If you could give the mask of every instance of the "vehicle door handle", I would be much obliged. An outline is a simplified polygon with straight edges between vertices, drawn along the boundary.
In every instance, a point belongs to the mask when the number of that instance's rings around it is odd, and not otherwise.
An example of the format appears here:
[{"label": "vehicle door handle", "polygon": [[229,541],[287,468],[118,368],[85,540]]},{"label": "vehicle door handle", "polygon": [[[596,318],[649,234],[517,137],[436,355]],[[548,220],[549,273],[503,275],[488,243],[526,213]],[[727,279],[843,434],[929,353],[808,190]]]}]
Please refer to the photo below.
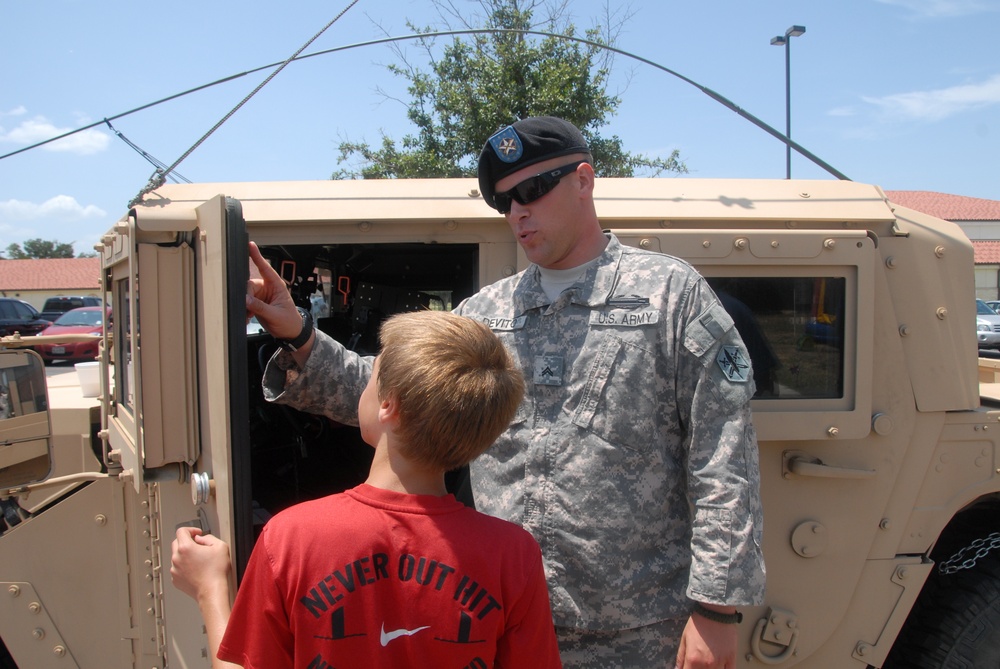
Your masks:
[{"label": "vehicle door handle", "polygon": [[875,478],[876,470],[843,467],[826,464],[818,458],[804,453],[790,451],[783,454],[783,477],[788,478],[790,474],[807,477],[849,479],[861,480]]}]

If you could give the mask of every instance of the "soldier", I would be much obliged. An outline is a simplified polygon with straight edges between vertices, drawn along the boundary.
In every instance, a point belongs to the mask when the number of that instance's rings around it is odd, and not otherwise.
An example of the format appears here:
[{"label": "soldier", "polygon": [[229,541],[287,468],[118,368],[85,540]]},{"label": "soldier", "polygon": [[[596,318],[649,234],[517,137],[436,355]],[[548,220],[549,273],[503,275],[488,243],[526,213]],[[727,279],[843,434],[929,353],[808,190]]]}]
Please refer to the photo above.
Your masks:
[{"label": "soldier", "polygon": [[[541,546],[562,660],[566,668],[641,667],[732,667],[735,663],[739,607],[763,603],[764,585],[757,443],[749,406],[754,389],[748,354],[732,320],[703,277],[683,260],[625,246],[601,229],[594,202],[595,177],[589,145],[575,126],[555,117],[531,117],[500,130],[486,142],[479,158],[479,185],[486,203],[504,215],[531,264],[524,272],[485,287],[454,310],[489,324],[513,354],[527,378],[527,394],[510,428],[469,467],[477,508],[528,528]],[[313,334],[311,320],[299,316],[284,285],[251,244],[251,255],[266,275],[248,286],[247,310],[288,347],[269,362],[264,379],[266,398],[346,423],[371,370],[371,364],[323,334]]]}]

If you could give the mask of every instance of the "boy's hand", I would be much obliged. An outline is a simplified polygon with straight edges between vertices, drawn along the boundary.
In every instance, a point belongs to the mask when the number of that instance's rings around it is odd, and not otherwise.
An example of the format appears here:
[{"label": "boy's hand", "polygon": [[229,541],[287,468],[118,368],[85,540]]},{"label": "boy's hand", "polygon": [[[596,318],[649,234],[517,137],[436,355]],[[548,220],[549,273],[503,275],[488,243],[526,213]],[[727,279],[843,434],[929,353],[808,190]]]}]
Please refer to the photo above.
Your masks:
[{"label": "boy's hand", "polygon": [[203,534],[202,530],[192,527],[182,527],[177,530],[175,539],[172,543],[172,549],[170,573],[172,582],[178,589],[198,601],[216,595],[221,590],[228,592],[228,581],[231,565],[229,548],[227,544],[211,534]]}]

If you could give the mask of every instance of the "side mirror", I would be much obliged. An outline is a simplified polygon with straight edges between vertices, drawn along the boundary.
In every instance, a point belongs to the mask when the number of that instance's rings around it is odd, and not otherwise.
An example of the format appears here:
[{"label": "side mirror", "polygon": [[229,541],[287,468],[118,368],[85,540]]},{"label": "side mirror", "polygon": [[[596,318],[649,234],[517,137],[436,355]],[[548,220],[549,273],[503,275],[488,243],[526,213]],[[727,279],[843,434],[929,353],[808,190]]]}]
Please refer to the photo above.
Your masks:
[{"label": "side mirror", "polygon": [[13,488],[44,480],[51,473],[51,429],[46,380],[43,361],[38,354],[30,350],[0,350],[0,488]]}]

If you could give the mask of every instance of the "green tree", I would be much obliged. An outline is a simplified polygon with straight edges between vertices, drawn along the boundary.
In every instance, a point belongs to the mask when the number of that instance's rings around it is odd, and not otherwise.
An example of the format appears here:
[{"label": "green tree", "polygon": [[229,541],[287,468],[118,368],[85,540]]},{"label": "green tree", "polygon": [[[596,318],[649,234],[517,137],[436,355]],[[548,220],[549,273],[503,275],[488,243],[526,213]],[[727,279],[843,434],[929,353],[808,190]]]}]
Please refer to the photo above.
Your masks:
[{"label": "green tree", "polygon": [[[621,99],[607,91],[614,53],[595,45],[561,38],[531,35],[520,32],[489,32],[455,37],[436,58],[433,37],[422,37],[418,42],[430,61],[430,73],[411,65],[399,47],[393,47],[402,63],[387,66],[391,72],[408,80],[407,117],[418,129],[398,142],[382,133],[380,147],[363,142],[343,141],[339,146],[338,163],[353,161],[357,167],[335,171],[331,178],[399,178],[468,177],[476,175],[478,155],[487,137],[503,126],[532,115],[552,115],[567,119],[581,129],[593,151],[596,171],[601,176],[629,177],[641,172],[655,177],[665,172],[684,173],[688,171],[676,150],[665,158],[633,154],[625,150],[619,137],[601,137],[599,130],[617,110]],[[573,37],[576,28],[562,13],[568,3],[550,3],[545,0],[478,0],[486,15],[479,27],[497,30],[536,30]],[[618,31],[627,18],[608,13],[605,28],[587,30],[585,39],[598,44],[613,45]],[[460,23],[465,30],[475,27],[456,10],[453,0],[433,0],[448,29],[452,20]],[[546,19],[535,23],[532,16],[539,7],[547,10]],[[434,32],[433,28],[418,29],[408,22],[410,29],[423,34]]]},{"label": "green tree", "polygon": [[74,258],[74,252],[72,244],[43,240],[39,238],[26,240],[22,246],[16,243],[9,244],[6,251],[9,259],[67,258]]}]

